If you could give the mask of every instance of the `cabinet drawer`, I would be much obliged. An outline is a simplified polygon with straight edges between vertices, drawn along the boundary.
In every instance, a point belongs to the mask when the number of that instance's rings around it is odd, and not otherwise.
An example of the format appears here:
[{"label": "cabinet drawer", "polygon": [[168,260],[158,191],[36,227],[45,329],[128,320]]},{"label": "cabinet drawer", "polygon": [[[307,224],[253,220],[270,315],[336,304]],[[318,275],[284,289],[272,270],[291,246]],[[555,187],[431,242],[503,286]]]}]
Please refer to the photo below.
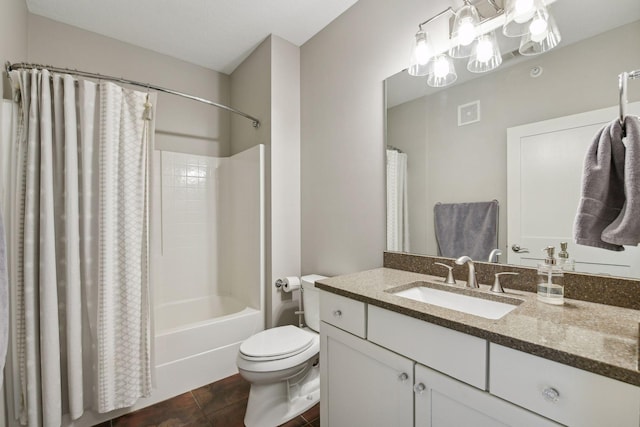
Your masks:
[{"label": "cabinet drawer", "polygon": [[490,348],[489,391],[497,396],[564,424],[572,426],[589,427],[613,426],[620,427],[629,426],[638,427],[640,423],[640,387],[635,386],[519,351],[491,343]]},{"label": "cabinet drawer", "polygon": [[368,309],[368,339],[380,345],[464,382],[481,389],[486,390],[487,348],[486,340],[459,332],[391,311],[370,305]]},{"label": "cabinet drawer", "polygon": [[365,308],[365,303],[321,290],[320,297],[320,319],[325,322],[351,333],[362,338],[366,338],[366,330],[365,323],[366,319]]}]

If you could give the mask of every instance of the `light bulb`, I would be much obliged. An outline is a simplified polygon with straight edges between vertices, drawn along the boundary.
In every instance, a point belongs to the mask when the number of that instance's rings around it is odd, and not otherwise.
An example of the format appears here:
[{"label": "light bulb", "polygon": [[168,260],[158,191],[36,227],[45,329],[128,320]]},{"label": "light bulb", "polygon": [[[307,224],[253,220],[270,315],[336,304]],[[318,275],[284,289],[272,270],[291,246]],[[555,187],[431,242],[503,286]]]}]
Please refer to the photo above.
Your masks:
[{"label": "light bulb", "polygon": [[529,27],[529,30],[531,34],[531,40],[538,42],[542,41],[546,36],[548,31],[548,25],[547,20],[539,17],[532,21]]},{"label": "light bulb", "polygon": [[467,46],[474,41],[475,37],[475,26],[470,18],[462,20],[458,29],[458,40],[461,45]]},{"label": "light bulb", "polygon": [[515,5],[515,10],[514,21],[518,23],[523,23],[529,20],[532,16],[535,10],[534,7],[534,0],[516,0]]},{"label": "light bulb", "polygon": [[425,38],[417,39],[415,50],[415,55],[417,63],[423,65],[427,63],[430,57],[430,50],[427,42]]},{"label": "light bulb", "polygon": [[439,78],[443,78],[449,74],[449,66],[448,62],[445,57],[440,57],[435,61],[434,66],[434,73],[435,77]]},{"label": "light bulb", "polygon": [[476,59],[481,62],[487,62],[492,58],[493,54],[493,44],[488,38],[484,37],[479,39],[476,47]]}]

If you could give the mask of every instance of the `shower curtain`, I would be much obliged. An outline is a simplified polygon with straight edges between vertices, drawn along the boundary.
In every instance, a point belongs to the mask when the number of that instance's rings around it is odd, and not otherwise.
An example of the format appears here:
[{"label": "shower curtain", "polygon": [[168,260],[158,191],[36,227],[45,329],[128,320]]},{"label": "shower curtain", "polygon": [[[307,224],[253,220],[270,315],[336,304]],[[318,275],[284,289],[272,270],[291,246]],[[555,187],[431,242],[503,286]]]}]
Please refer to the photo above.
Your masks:
[{"label": "shower curtain", "polygon": [[19,111],[17,130],[12,149],[15,163],[11,236],[14,301],[14,341],[18,379],[21,423],[30,426],[60,426],[64,412],[77,420],[87,408],[102,412],[130,406],[139,398],[150,394],[151,384],[148,258],[148,176],[150,140],[153,131],[148,94],[124,88],[111,83],[76,80],[72,76],[32,70],[10,72]]},{"label": "shower curtain", "polygon": [[409,239],[408,204],[407,179],[407,153],[401,153],[396,150],[386,149],[387,165],[386,166],[387,188],[387,251],[395,251],[410,252]]}]

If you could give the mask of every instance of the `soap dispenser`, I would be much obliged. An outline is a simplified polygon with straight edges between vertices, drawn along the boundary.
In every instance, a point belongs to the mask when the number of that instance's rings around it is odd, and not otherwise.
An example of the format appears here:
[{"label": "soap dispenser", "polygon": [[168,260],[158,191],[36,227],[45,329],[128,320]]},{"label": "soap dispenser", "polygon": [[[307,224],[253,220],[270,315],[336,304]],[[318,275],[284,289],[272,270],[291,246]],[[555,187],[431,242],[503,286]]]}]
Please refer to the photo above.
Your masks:
[{"label": "soap dispenser", "polygon": [[554,256],[555,247],[549,246],[542,251],[546,251],[547,255],[543,263],[538,263],[538,273],[537,296],[538,300],[545,303],[556,305],[560,305],[564,304],[563,270],[558,264]]},{"label": "soap dispenser", "polygon": [[565,271],[575,271],[575,260],[570,257],[567,251],[567,246],[568,246],[567,242],[561,242],[560,244],[561,250],[558,254],[557,264]]}]

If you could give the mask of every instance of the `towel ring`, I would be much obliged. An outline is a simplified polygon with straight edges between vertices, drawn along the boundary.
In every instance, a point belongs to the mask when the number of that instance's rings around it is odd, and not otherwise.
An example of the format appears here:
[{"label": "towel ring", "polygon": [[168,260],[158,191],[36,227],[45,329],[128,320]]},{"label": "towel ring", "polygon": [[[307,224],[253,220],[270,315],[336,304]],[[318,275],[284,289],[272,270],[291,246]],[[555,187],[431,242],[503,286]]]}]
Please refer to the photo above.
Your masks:
[{"label": "towel ring", "polygon": [[621,73],[618,77],[619,83],[619,119],[621,126],[624,122],[624,119],[626,115],[627,97],[627,84],[629,79],[636,79],[640,78],[640,70],[636,70],[634,71]]}]

